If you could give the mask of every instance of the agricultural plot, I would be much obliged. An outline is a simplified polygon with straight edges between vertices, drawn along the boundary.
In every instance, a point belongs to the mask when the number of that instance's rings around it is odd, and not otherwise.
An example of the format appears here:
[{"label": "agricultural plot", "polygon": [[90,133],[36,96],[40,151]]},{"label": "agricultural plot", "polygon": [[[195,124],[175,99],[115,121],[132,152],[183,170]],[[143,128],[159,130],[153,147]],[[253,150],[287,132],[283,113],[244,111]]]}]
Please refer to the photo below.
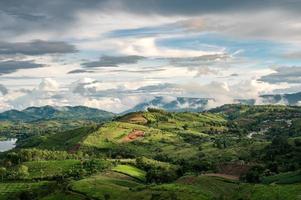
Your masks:
[{"label": "agricultural plot", "polygon": [[71,185],[73,191],[83,193],[91,198],[104,199],[109,199],[124,200],[125,198],[130,199],[145,199],[143,194],[137,193],[131,189],[142,185],[134,179],[129,176],[114,172],[108,172],[108,173],[97,175],[84,179],[75,182]]},{"label": "agricultural plot", "polygon": [[268,184],[274,183],[281,184],[301,183],[301,172],[299,169],[298,171],[282,173],[272,176],[268,176],[263,179],[263,183]]},{"label": "agricultural plot", "polygon": [[141,181],[145,181],[145,177],[146,173],[144,171],[137,168],[133,166],[127,165],[118,165],[112,169],[113,171],[128,175],[129,176],[137,179]]},{"label": "agricultural plot", "polygon": [[48,182],[44,181],[40,182],[16,182],[0,183],[0,200],[6,200],[9,195],[18,193],[24,191],[28,191],[42,187],[43,185],[47,185]]},{"label": "agricultural plot", "polygon": [[29,176],[28,177],[29,179],[40,178],[52,177],[57,176],[61,176],[67,173],[71,169],[77,165],[80,164],[80,160],[66,160],[60,161],[55,160],[51,161],[34,161],[22,163],[28,167]]}]

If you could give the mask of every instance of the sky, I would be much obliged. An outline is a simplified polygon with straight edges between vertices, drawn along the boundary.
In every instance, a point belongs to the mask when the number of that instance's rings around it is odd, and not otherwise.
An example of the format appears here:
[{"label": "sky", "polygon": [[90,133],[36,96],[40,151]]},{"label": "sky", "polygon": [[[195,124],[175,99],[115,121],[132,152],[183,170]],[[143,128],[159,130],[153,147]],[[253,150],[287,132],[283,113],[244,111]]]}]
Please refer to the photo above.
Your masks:
[{"label": "sky", "polygon": [[0,111],[15,109],[20,110],[30,106],[54,105],[52,106],[82,105],[114,112],[121,112],[131,108],[141,102],[150,100],[157,96],[164,96],[167,101],[179,97],[215,98],[217,106],[232,102],[236,99],[255,99],[259,105],[259,96],[263,94],[276,94],[301,92],[301,0],[148,0],[43,0],[0,0]]}]

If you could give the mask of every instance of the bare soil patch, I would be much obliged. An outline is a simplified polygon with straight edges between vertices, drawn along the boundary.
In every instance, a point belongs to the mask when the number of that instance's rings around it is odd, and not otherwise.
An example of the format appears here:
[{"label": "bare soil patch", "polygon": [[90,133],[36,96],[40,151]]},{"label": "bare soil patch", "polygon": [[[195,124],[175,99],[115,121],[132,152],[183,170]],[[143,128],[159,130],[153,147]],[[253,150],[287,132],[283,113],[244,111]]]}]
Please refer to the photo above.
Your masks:
[{"label": "bare soil patch", "polygon": [[232,180],[239,180],[239,176],[235,176],[226,174],[214,173],[207,173],[203,175],[206,176],[210,176],[219,177]]},{"label": "bare soil patch", "polygon": [[185,177],[182,177],[176,181],[179,183],[181,183],[191,185],[196,184],[198,180],[198,178],[194,176],[189,176]]},{"label": "bare soil patch", "polygon": [[250,165],[243,164],[231,163],[228,163],[224,164],[219,164],[217,167],[218,174],[223,174],[235,176],[239,177],[247,173],[251,167]]},{"label": "bare soil patch", "polygon": [[77,144],[75,145],[71,148],[68,150],[68,153],[72,154],[77,152],[81,146],[81,144]]},{"label": "bare soil patch", "polygon": [[123,142],[129,142],[133,141],[137,139],[145,136],[145,132],[140,130],[134,130],[122,139]]}]

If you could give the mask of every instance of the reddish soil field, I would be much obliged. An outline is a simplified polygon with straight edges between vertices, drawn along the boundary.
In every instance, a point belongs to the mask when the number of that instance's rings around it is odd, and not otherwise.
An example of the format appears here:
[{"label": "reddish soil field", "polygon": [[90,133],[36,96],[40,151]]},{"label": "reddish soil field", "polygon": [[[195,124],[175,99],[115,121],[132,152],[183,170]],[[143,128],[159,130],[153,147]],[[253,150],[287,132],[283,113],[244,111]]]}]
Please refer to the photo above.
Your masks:
[{"label": "reddish soil field", "polygon": [[125,142],[130,142],[136,140],[138,138],[144,137],[145,133],[143,131],[139,130],[134,130],[122,139],[124,143]]},{"label": "reddish soil field", "polygon": [[81,144],[78,144],[74,145],[70,150],[69,148],[68,153],[71,153],[72,154],[77,152],[81,146]]}]

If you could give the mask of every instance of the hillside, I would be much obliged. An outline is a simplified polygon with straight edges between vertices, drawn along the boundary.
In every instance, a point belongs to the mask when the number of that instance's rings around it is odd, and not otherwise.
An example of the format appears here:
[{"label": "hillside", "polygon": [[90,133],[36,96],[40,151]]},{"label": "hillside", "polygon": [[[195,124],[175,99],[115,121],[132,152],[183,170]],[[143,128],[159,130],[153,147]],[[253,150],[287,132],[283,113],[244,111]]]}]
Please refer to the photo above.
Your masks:
[{"label": "hillside", "polygon": [[64,119],[73,120],[97,120],[99,121],[103,119],[108,119],[113,118],[114,114],[109,112],[93,108],[82,106],[77,106],[73,107],[69,106],[61,107],[44,106],[42,107],[30,107],[23,110],[22,111],[12,110],[0,113],[0,121],[11,121],[16,122],[20,121],[25,122],[29,122],[41,120],[59,119],[64,120]]},{"label": "hillside", "polygon": [[62,132],[66,131],[103,122],[110,120],[116,115],[106,111],[82,106],[68,107],[70,106],[63,107],[59,107],[45,106],[43,107],[29,107],[22,111],[12,110],[0,113],[0,137],[5,138],[27,138],[31,136],[40,135],[38,136],[52,133]]},{"label": "hillside", "polygon": [[[40,196],[36,199],[122,199],[125,195],[132,199],[179,199],[183,200],[194,199],[241,199],[245,200],[254,199],[270,200],[275,199],[288,199],[295,200],[301,195],[300,162],[301,153],[300,121],[301,112],[300,107],[273,106],[226,105],[219,108],[200,113],[190,112],[169,112],[158,109],[150,108],[146,111],[129,113],[100,124],[92,124],[76,129],[54,133],[46,133],[42,135],[35,135],[19,140],[16,149],[6,153],[0,154],[0,161],[5,168],[3,184],[11,184],[11,181],[21,186],[13,186],[16,190],[9,192],[4,185],[2,189],[7,194],[21,195],[22,194]],[[44,185],[33,185],[31,190],[21,185],[25,182],[30,184],[38,180]],[[53,192],[45,194],[41,191],[44,186]]]}]

